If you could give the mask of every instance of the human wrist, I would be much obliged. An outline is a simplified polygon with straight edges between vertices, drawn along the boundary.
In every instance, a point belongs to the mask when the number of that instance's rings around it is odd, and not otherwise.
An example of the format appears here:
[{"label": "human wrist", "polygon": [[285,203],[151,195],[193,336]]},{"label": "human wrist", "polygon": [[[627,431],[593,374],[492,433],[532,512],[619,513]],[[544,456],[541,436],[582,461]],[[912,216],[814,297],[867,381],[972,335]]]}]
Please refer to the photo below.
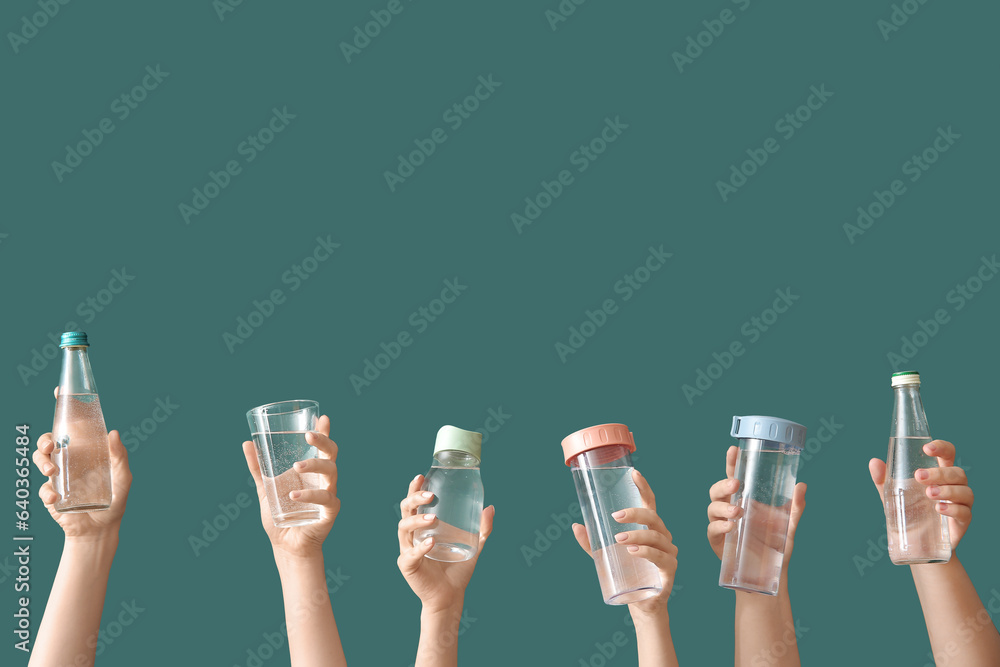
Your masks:
[{"label": "human wrist", "polygon": [[422,621],[429,621],[440,624],[445,624],[453,622],[457,623],[461,616],[464,604],[464,594],[458,596],[454,599],[446,601],[423,602],[420,616]]},{"label": "human wrist", "polygon": [[116,552],[119,540],[117,530],[96,534],[67,536],[64,543],[63,556],[77,560],[85,560],[99,566],[110,566]]},{"label": "human wrist", "polygon": [[279,572],[292,572],[308,570],[319,568],[322,572],[324,565],[324,556],[321,548],[313,550],[301,551],[290,551],[276,547],[273,550],[274,559]]}]

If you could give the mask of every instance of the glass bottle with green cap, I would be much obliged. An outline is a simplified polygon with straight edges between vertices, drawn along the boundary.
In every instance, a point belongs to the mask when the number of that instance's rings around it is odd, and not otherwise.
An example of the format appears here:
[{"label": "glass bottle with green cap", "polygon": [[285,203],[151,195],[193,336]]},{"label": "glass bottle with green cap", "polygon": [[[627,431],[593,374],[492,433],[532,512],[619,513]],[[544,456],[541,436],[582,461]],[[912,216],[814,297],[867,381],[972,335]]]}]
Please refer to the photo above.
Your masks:
[{"label": "glass bottle with green cap", "polygon": [[111,503],[112,491],[108,434],[101,408],[88,354],[89,343],[86,333],[74,331],[61,334],[60,346],[63,351],[62,365],[52,432],[55,443],[52,460],[57,469],[53,476],[54,487],[59,497],[54,508],[61,512],[88,512],[108,509]]},{"label": "glass bottle with green cap", "polygon": [[482,434],[447,425],[440,428],[436,437],[432,466],[425,476],[422,489],[435,494],[432,501],[419,507],[418,514],[433,513],[438,518],[433,526],[416,531],[413,542],[419,543],[433,536],[435,545],[425,556],[437,561],[456,562],[472,559],[478,553],[480,520],[483,509],[484,493],[480,470]]},{"label": "glass bottle with green cap", "polygon": [[920,377],[916,371],[903,371],[892,374],[891,385],[894,391],[894,406],[886,466],[886,476],[883,489],[887,527],[888,549],[891,561],[896,565],[947,562],[951,556],[951,545],[947,517],[935,511],[934,502],[925,494],[925,487],[914,478],[918,469],[938,467],[937,459],[923,452],[923,446],[932,441],[920,394]]}]

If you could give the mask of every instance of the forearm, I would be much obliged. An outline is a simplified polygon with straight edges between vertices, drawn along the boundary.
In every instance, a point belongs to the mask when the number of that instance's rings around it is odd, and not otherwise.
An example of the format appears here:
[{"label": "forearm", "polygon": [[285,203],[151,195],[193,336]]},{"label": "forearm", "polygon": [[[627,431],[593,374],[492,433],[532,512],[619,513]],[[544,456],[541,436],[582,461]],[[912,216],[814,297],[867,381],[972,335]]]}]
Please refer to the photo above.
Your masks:
[{"label": "forearm", "polygon": [[29,663],[29,667],[60,667],[67,665],[89,666],[94,664],[95,654],[109,575],[119,538],[115,534],[103,537],[66,539],[55,579],[49,596]]},{"label": "forearm", "polygon": [[1000,637],[988,611],[984,607],[967,574],[957,556],[953,555],[949,563],[913,565],[911,571],[922,608],[932,648],[934,654],[961,658],[957,661],[966,667],[991,667],[1000,664]]},{"label": "forearm", "polygon": [[639,667],[677,667],[678,663],[670,629],[669,615],[666,611],[652,615],[646,615],[630,610],[636,632],[638,651],[638,661]]},{"label": "forearm", "polygon": [[749,667],[761,663],[786,667],[799,667],[800,663],[797,644],[797,635],[788,592],[787,573],[783,571],[777,597],[736,591],[735,634],[735,667]]},{"label": "forearm", "polygon": [[322,554],[308,557],[283,556],[276,553],[275,558],[281,581],[291,663],[293,667],[347,667],[329,596]]},{"label": "forearm", "polygon": [[421,616],[420,635],[415,667],[457,667],[457,653],[458,637],[463,606],[461,602],[449,608],[438,610],[422,609]]}]

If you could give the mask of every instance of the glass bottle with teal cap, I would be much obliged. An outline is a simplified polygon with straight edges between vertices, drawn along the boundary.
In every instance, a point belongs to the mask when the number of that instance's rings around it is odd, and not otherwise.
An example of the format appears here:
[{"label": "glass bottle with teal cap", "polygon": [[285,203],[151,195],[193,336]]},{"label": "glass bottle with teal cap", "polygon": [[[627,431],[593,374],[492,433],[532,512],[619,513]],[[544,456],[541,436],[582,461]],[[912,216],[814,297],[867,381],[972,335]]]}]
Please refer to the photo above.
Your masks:
[{"label": "glass bottle with teal cap", "polygon": [[413,542],[419,543],[433,536],[435,544],[426,557],[439,561],[458,562],[472,559],[478,553],[480,521],[483,509],[484,493],[480,470],[482,434],[448,425],[439,428],[436,439],[432,466],[425,476],[422,489],[435,494],[432,501],[419,507],[418,514],[433,513],[438,518],[433,526],[416,531]]},{"label": "glass bottle with teal cap", "polygon": [[58,470],[54,475],[54,486],[59,498],[54,505],[58,511],[67,513],[105,510],[111,505],[112,491],[108,435],[88,354],[89,343],[86,333],[74,331],[61,334],[60,346],[63,351],[62,366],[52,432],[55,444],[52,460]]}]

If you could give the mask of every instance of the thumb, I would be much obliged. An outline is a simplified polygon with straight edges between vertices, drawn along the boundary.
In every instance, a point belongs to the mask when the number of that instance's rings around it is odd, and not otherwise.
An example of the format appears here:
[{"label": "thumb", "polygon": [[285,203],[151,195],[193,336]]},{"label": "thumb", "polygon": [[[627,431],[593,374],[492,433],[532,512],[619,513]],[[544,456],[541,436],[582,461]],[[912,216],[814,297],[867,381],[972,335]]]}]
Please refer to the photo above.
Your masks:
[{"label": "thumb", "polygon": [[409,549],[401,553],[397,561],[401,573],[406,577],[415,574],[423,563],[424,557],[432,548],[434,544],[434,538],[430,537],[421,542],[419,542]]},{"label": "thumb", "polygon": [[117,430],[113,430],[109,432],[109,448],[110,458],[113,480],[113,487],[116,491],[121,489],[123,494],[127,494],[132,478],[128,462],[128,454]]},{"label": "thumb", "polygon": [[572,526],[573,532],[576,539],[581,548],[590,556],[591,551],[588,534],[586,529],[582,524],[574,523]]},{"label": "thumb", "polygon": [[806,497],[807,485],[803,482],[799,482],[794,488],[792,502],[789,519],[789,538],[793,540],[798,523],[806,508]]},{"label": "thumb", "polygon": [[884,505],[884,485],[886,474],[886,465],[881,459],[874,458],[869,461],[869,469],[872,480],[878,491],[880,498]]},{"label": "thumb", "polygon": [[257,457],[255,444],[251,441],[244,441],[242,447],[246,460],[248,469],[254,481],[259,500],[263,501],[265,494],[262,482],[260,467]]}]

